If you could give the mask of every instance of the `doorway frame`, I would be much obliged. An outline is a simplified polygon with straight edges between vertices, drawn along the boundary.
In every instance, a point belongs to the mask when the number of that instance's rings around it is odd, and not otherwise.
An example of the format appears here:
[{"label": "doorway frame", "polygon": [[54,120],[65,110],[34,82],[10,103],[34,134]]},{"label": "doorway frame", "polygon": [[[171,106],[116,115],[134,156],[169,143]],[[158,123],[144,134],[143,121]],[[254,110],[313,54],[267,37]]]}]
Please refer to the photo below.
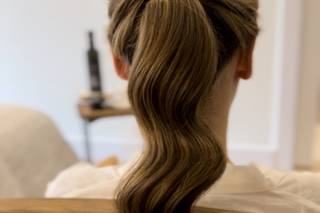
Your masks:
[{"label": "doorway frame", "polygon": [[303,0],[276,0],[277,16],[275,51],[275,56],[273,90],[271,132],[271,146],[275,147],[276,152],[273,160],[276,168],[289,170],[294,168],[294,161],[295,146],[297,142],[298,113],[299,81],[301,58],[300,50],[302,45],[303,13]]}]

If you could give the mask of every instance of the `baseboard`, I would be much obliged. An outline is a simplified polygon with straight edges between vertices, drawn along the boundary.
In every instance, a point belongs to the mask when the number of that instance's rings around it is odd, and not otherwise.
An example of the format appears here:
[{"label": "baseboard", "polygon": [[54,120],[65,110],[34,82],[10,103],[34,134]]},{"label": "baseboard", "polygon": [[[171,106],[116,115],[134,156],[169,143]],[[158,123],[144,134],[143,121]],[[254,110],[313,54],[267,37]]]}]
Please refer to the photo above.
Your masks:
[{"label": "baseboard", "polygon": [[[131,159],[137,155],[142,149],[143,145],[142,141],[138,139],[127,140],[116,138],[95,137],[92,141],[92,151],[93,161],[97,162],[111,155],[115,155],[119,157],[121,161],[126,161]],[[276,147],[265,144],[257,145],[250,143],[238,143],[234,142],[228,147],[230,159],[234,162],[241,165],[245,165],[254,162],[265,166],[272,167],[278,167],[275,164],[275,158],[277,151]],[[85,153],[83,141],[81,137],[77,136],[66,137],[74,150],[78,155],[80,159],[85,159]]]}]

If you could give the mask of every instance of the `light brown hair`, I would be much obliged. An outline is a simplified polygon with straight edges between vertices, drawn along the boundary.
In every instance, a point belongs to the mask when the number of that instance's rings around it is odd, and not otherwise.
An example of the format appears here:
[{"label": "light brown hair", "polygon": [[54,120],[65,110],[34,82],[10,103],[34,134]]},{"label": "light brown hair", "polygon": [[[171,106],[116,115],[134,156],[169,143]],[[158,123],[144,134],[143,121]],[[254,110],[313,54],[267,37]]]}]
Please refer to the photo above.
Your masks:
[{"label": "light brown hair", "polygon": [[220,178],[224,171],[226,163],[226,156],[216,140],[214,134],[201,118],[200,113],[202,100],[208,96],[217,76],[224,66],[232,57],[238,49],[243,55],[253,42],[258,32],[257,17],[258,0],[111,0],[109,14],[111,19],[108,35],[113,53],[127,61],[129,65],[128,73],[129,77],[128,94],[135,115],[146,142],[144,151],[138,162],[123,179],[118,189],[116,201],[120,213],[170,213],[175,212],[179,213],[190,212],[193,204],[201,195]]}]

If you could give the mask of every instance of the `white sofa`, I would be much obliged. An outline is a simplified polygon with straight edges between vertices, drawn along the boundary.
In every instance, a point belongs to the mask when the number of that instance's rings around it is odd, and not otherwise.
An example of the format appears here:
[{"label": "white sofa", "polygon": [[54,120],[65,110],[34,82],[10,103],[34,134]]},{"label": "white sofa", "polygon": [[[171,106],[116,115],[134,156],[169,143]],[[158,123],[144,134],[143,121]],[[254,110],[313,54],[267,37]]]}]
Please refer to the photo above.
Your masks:
[{"label": "white sofa", "polygon": [[77,161],[77,157],[66,143],[52,121],[45,115],[39,112],[33,110],[20,107],[8,106],[0,106],[0,197],[43,197],[47,183],[55,177],[60,171],[73,164]]}]

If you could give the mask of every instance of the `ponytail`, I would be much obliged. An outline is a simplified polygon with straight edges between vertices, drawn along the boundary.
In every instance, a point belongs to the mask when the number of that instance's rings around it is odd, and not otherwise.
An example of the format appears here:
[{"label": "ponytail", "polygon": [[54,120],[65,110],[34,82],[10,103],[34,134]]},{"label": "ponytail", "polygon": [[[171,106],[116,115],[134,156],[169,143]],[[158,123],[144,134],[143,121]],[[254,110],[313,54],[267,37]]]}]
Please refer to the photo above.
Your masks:
[{"label": "ponytail", "polygon": [[194,203],[202,193],[218,180],[223,173],[226,165],[226,156],[211,130],[201,118],[200,113],[202,100],[208,96],[216,77],[221,59],[220,42],[206,11],[199,0],[119,0],[118,4],[110,13],[112,17],[109,33],[110,42],[115,53],[127,59],[130,64],[129,75],[128,95],[135,115],[146,142],[144,151],[136,165],[127,174],[120,183],[117,193],[116,202],[120,213],[157,213],[190,212]]}]

